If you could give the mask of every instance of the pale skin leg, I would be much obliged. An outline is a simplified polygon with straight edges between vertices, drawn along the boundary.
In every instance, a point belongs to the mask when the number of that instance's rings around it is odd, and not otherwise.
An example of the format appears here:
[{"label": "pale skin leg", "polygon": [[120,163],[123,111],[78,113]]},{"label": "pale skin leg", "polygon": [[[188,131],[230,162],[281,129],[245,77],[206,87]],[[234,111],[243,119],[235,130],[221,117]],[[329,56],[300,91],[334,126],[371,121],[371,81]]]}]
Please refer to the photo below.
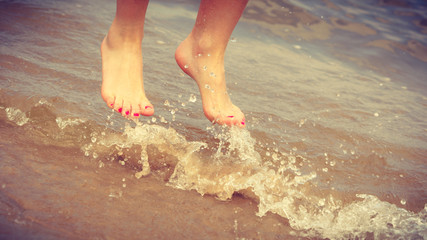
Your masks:
[{"label": "pale skin leg", "polygon": [[[245,123],[244,115],[239,108],[233,105],[227,93],[226,88],[224,69],[224,56],[226,47],[232,32],[243,12],[248,0],[202,0],[195,25],[191,33],[179,46],[175,54],[176,61],[183,71],[195,80],[198,85],[202,98],[203,109],[206,117],[211,121],[216,123],[244,127]],[[117,13],[108,33],[101,46],[103,75],[102,96],[109,106],[127,117],[138,117],[142,115],[149,116],[154,113],[153,107],[146,97],[143,86],[141,41],[143,37],[143,30],[148,0],[135,1],[127,0],[117,0]]]},{"label": "pale skin leg", "polygon": [[136,118],[142,115],[149,116],[154,113],[153,106],[146,97],[143,82],[143,64],[141,44],[143,39],[144,29],[145,15],[148,4],[148,0],[141,0],[137,1],[127,0],[117,0],[117,6],[116,15],[107,35],[104,39],[101,45],[102,65],[102,71],[103,79],[101,93],[103,98],[107,105],[123,115],[123,116]]},{"label": "pale skin leg", "polygon": [[178,47],[175,54],[176,61],[183,71],[195,80],[198,85],[202,98],[203,109],[206,117],[211,121],[216,123],[244,127],[245,123],[245,119],[243,114],[239,108],[233,105],[227,93],[224,70],[224,60],[225,50],[231,35],[247,4],[248,0],[202,0],[200,6],[196,22],[192,31],[189,35]]}]

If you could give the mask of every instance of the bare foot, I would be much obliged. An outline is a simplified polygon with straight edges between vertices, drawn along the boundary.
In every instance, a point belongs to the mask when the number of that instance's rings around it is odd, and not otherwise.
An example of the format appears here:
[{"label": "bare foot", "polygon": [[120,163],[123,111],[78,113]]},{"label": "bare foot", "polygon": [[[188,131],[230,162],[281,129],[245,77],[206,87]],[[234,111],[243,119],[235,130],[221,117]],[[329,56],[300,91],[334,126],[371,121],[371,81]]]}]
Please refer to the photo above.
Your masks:
[{"label": "bare foot", "polygon": [[154,111],[153,106],[146,97],[143,84],[143,69],[141,43],[140,41],[127,41],[122,39],[118,40],[116,36],[107,36],[104,39],[101,45],[102,65],[102,76],[103,76],[101,93],[102,97],[109,107],[114,109],[125,117],[132,118],[137,118],[141,115],[148,116],[153,115]]},{"label": "bare foot", "polygon": [[243,128],[245,125],[245,120],[244,115],[239,108],[232,103],[226,89],[224,68],[223,53],[210,52],[208,48],[203,49],[203,47],[199,46],[194,39],[190,36],[182,42],[176,50],[175,57],[178,64],[183,71],[195,80],[199,88],[202,99],[202,103],[205,116],[212,122],[224,125],[236,125]]}]

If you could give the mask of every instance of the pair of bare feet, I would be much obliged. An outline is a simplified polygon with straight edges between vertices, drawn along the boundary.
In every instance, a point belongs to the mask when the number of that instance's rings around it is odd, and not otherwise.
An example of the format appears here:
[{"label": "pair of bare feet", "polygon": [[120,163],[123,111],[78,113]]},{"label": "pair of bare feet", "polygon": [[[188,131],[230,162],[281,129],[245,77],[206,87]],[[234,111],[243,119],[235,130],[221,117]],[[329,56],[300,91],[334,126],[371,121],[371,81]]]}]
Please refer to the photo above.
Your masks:
[{"label": "pair of bare feet", "polygon": [[[239,108],[233,105],[227,93],[224,70],[224,54],[228,39],[239,17],[233,20],[234,25],[230,26],[226,34],[212,34],[216,31],[225,31],[219,28],[222,22],[213,22],[214,25],[208,25],[210,21],[206,21],[206,11],[212,8],[212,2],[202,1],[199,12],[203,12],[203,19],[197,19],[195,27],[192,32],[178,47],[175,54],[176,62],[184,72],[196,81],[200,91],[205,116],[212,122],[224,125],[235,125],[241,127],[245,127],[245,117]],[[137,21],[127,22],[125,17],[129,17],[129,11],[133,11],[129,6],[125,6],[126,14],[120,20],[120,6],[118,1],[118,11],[115,19],[107,35],[101,44],[102,66],[102,73],[103,77],[101,94],[107,105],[128,118],[137,118],[141,116],[150,116],[154,114],[154,108],[146,96],[143,83],[143,61],[141,44],[143,36],[143,25]],[[218,5],[222,9],[227,10],[227,6]],[[207,29],[212,29],[211,34],[207,34]],[[225,0],[223,4],[228,4],[229,0]],[[214,41],[219,37],[221,41]],[[223,21],[223,18],[217,21]]]}]

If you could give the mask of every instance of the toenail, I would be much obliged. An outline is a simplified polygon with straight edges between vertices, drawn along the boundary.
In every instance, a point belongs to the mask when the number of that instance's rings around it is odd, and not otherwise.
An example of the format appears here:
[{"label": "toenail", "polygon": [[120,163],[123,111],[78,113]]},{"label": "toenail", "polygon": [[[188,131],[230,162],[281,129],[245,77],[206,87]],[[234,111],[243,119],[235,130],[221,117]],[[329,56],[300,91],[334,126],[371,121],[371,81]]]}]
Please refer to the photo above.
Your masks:
[{"label": "toenail", "polygon": [[228,116],[229,118],[233,118],[235,116]]},{"label": "toenail", "polygon": [[120,114],[122,112],[122,108],[119,108],[118,111]]},{"label": "toenail", "polygon": [[241,122],[242,125],[245,125],[245,122]]},{"label": "toenail", "polygon": [[134,116],[137,117],[140,115],[138,113],[134,113]]},{"label": "toenail", "polygon": [[131,112],[127,111],[125,113],[126,115],[130,115],[128,114]]},{"label": "toenail", "polygon": [[145,109],[149,108],[153,108],[150,106],[145,106]]}]

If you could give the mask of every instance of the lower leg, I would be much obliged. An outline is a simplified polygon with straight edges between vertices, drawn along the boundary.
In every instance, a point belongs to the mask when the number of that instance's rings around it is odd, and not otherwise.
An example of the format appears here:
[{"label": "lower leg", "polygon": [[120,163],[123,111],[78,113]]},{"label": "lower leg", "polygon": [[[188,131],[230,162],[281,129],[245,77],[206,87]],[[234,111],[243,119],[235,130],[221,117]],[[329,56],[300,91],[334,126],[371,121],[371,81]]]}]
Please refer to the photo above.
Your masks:
[{"label": "lower leg", "polygon": [[204,112],[206,117],[211,121],[221,124],[244,126],[245,122],[243,114],[237,106],[233,105],[227,93],[225,80],[224,67],[224,56],[226,47],[232,32],[242,14],[248,0],[202,0],[194,28],[188,37],[179,46],[175,54],[176,60],[181,69],[197,82],[202,98]]},{"label": "lower leg", "polygon": [[146,97],[143,84],[143,78],[142,67],[143,69],[141,43],[143,38],[145,15],[148,4],[148,0],[137,1],[127,0],[117,0],[117,8],[116,15],[107,35],[104,39],[101,45],[102,65],[102,72],[103,78],[101,94],[104,100],[109,106],[127,117],[137,117],[140,115],[146,115],[148,116],[153,114],[153,107]]}]

